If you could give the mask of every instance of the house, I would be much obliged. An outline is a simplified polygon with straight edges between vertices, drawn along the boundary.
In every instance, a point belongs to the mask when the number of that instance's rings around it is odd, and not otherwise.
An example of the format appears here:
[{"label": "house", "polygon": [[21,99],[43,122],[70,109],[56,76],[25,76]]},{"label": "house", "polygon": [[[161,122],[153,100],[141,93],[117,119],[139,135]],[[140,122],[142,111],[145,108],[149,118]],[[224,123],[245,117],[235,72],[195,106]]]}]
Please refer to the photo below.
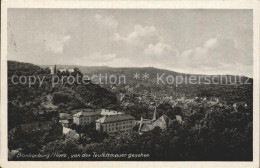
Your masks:
[{"label": "house", "polygon": [[69,121],[67,120],[60,120],[60,124],[61,123],[63,127],[67,127],[68,129],[69,125]]},{"label": "house", "polygon": [[93,122],[99,118],[101,117],[101,112],[100,110],[86,109],[81,109],[83,110],[79,110],[81,111],[73,115],[73,123],[75,123],[77,125],[84,125],[88,124],[87,125]]},{"label": "house", "polygon": [[125,114],[122,112],[115,111],[113,110],[101,109],[101,116],[105,116],[114,115]]},{"label": "house", "polygon": [[72,129],[65,127],[63,127],[63,133],[64,135],[68,134],[71,129],[72,131]]},{"label": "house", "polygon": [[146,119],[144,120],[141,116],[141,120],[137,122],[136,122],[139,127],[138,130],[138,132],[142,133],[151,131],[152,130],[156,127],[158,127],[162,129],[167,129],[168,125],[173,121],[168,117],[169,116],[163,115],[157,119],[156,117],[157,115],[157,110],[156,110],[157,108],[155,107],[155,112],[154,110],[153,118],[152,120]]},{"label": "house", "polygon": [[135,123],[135,119],[133,116],[126,114],[119,114],[117,115],[108,115],[98,119],[97,121],[96,119],[96,130],[100,131],[109,132],[107,133],[112,133],[120,131],[126,131],[124,132],[131,131]]},{"label": "house", "polygon": [[54,135],[58,135],[56,136],[62,135],[62,125],[60,123],[53,121],[47,121],[43,122],[39,122],[26,124],[21,124],[21,131],[26,134],[36,134],[40,133],[39,134],[51,131],[53,131]]},{"label": "house", "polygon": [[172,120],[167,116],[165,115],[163,115],[156,120],[152,122],[144,123],[140,124],[139,127],[138,131],[141,132],[148,132],[155,128],[156,127],[158,127],[162,129],[162,130],[167,129],[168,126]]},{"label": "house", "polygon": [[168,126],[171,120],[168,116],[164,115],[162,115],[162,116],[153,122],[154,127],[158,126],[159,127],[162,129],[166,129]]},{"label": "house", "polygon": [[116,115],[123,114],[123,112],[113,111],[115,110],[99,109],[79,109],[81,110],[77,110],[77,113],[73,115],[73,123],[75,123],[77,125],[87,125],[97,120],[97,119],[103,117],[101,116],[105,116]]},{"label": "house", "polygon": [[38,122],[25,124],[21,124],[21,131],[25,133],[41,132],[47,131],[51,130],[54,124],[54,122],[52,121],[48,121],[44,122]]}]

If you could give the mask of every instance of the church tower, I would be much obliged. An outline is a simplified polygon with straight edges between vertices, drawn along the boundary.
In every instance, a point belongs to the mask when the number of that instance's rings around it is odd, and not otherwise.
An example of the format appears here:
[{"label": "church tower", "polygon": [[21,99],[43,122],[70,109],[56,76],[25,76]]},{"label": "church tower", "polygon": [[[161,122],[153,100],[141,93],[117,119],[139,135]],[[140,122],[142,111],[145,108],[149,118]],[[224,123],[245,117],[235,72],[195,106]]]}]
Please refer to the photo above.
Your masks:
[{"label": "church tower", "polygon": [[55,63],[54,70],[54,75],[58,74],[57,73],[57,68]]}]

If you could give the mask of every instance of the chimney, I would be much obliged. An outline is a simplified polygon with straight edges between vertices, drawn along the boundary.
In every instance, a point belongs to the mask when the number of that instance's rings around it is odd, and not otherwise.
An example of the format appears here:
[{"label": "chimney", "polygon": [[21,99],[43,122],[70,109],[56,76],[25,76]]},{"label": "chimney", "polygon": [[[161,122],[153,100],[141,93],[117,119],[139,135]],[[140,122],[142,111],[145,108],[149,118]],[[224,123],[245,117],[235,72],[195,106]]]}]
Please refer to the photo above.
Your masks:
[{"label": "chimney", "polygon": [[141,117],[141,123],[143,121],[143,117]]}]

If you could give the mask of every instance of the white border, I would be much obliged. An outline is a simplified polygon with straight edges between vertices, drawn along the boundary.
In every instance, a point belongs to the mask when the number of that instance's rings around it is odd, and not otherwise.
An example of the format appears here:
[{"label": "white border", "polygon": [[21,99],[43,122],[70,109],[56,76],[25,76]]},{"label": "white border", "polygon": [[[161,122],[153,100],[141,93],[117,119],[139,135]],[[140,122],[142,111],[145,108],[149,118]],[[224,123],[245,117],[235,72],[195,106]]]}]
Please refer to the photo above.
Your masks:
[{"label": "white border", "polygon": [[[27,1],[29,0],[9,1],[1,1],[1,69],[1,117],[0,115],[1,122],[0,141],[1,145],[0,158],[0,164],[3,168],[16,167],[18,168],[23,167],[66,167],[70,168],[75,166],[80,167],[94,167],[98,168],[105,167],[150,167],[148,168],[157,167],[169,168],[172,167],[213,167],[218,168],[222,167],[247,168],[251,167],[254,168],[259,168],[259,91],[259,29],[260,31],[259,22],[259,3],[254,1],[249,2],[227,1],[210,2],[202,1],[185,2],[177,1],[101,1],[45,1]],[[151,161],[141,162],[127,161],[121,162],[101,161],[103,162],[77,161],[36,161],[7,161],[8,154],[7,147],[7,80],[7,8],[107,8],[136,9],[134,8],[145,9],[253,9],[254,39],[253,37],[254,45],[254,70],[253,74],[254,80],[254,97],[253,130],[253,162],[179,162],[181,161],[163,162],[159,161],[155,162]]]}]

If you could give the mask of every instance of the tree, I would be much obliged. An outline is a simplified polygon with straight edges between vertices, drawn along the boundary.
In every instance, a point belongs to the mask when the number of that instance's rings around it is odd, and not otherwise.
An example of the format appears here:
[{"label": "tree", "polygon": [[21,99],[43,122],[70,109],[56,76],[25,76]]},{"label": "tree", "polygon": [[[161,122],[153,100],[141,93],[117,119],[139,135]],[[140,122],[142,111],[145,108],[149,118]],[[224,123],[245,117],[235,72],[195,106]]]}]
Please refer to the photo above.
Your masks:
[{"label": "tree", "polygon": [[61,92],[57,92],[53,94],[53,96],[52,100],[54,105],[56,105],[62,103],[66,103],[70,101],[71,100],[71,96],[68,94]]}]

